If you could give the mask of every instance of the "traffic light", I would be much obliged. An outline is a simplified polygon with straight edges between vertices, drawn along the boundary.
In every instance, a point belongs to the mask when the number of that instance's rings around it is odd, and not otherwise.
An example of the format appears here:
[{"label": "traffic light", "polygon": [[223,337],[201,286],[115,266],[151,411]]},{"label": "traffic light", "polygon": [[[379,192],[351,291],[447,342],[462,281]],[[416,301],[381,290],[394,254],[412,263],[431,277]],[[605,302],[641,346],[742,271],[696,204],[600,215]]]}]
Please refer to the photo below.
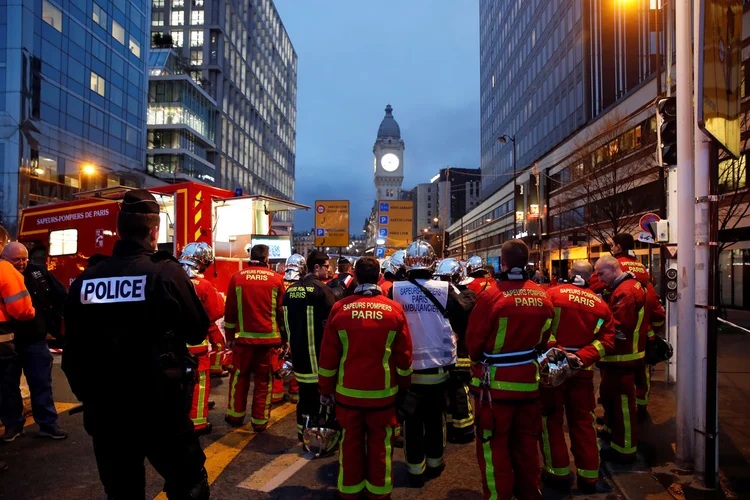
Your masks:
[{"label": "traffic light", "polygon": [[661,118],[660,135],[660,144],[662,160],[662,165],[668,166],[677,164],[677,134],[676,111],[676,97],[675,96],[664,98],[658,100],[657,109]]},{"label": "traffic light", "polygon": [[676,268],[671,268],[666,270],[666,296],[667,300],[673,302],[677,300],[678,296],[677,291],[678,285],[677,280],[678,276],[678,272]]}]

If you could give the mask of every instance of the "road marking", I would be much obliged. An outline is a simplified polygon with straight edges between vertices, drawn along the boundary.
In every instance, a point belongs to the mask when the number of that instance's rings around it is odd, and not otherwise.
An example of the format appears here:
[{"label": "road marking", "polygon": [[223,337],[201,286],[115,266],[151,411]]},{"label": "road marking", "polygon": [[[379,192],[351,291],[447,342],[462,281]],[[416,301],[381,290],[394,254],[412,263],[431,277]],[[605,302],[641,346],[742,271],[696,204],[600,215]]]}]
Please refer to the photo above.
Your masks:
[{"label": "road marking", "polygon": [[[208,473],[209,484],[213,484],[221,473],[244,448],[249,443],[258,435],[249,428],[250,423],[227,434],[210,445],[204,451],[206,458],[205,467]],[[296,406],[290,403],[286,403],[276,408],[273,408],[268,424],[269,428],[273,425],[281,420],[288,415],[296,411]],[[154,500],[167,500],[167,495],[163,492],[156,496]]]},{"label": "road marking", "polygon": [[314,458],[314,454],[308,453],[302,454],[302,449],[298,446],[288,450],[261,469],[257,471],[237,486],[237,487],[265,492],[270,492],[281,485]]},{"label": "road marking", "polygon": [[[54,405],[58,415],[62,413],[81,406],[81,403],[65,403],[55,402]],[[32,415],[28,415],[25,422],[24,427],[27,427],[35,423]],[[0,426],[0,433],[4,432],[5,430],[4,426]]]}]

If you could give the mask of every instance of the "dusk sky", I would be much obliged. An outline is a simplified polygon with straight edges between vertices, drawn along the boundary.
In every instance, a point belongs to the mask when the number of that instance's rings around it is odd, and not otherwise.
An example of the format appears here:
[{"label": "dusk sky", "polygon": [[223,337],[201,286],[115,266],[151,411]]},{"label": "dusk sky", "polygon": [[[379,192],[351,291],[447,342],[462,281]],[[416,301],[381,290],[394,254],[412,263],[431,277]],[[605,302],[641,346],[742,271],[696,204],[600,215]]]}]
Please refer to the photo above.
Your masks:
[{"label": "dusk sky", "polygon": [[[366,1],[338,0],[274,0],[298,55],[297,143],[296,156],[296,201],[313,206],[315,199],[350,199],[350,232],[359,234],[374,202],[373,165],[372,149],[386,104],[391,104],[405,144],[403,189],[411,189],[415,184],[426,182],[446,165],[478,169],[480,156],[479,107],[479,22],[477,0],[388,0]],[[313,210],[296,214],[295,230],[309,230],[314,223]]]}]

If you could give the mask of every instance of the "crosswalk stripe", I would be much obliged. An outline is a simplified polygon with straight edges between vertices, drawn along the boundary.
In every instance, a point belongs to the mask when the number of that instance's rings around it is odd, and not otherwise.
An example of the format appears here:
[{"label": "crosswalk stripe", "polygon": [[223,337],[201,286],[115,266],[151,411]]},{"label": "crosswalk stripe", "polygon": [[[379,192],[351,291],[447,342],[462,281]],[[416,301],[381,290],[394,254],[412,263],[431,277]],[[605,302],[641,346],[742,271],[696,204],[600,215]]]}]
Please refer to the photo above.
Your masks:
[{"label": "crosswalk stripe", "polygon": [[282,484],[313,459],[314,455],[310,453],[302,454],[301,447],[295,447],[288,450],[261,469],[257,471],[238,485],[237,487],[265,492],[270,492]]},{"label": "crosswalk stripe", "polygon": [[[221,473],[244,448],[249,443],[255,438],[258,434],[249,429],[249,424],[248,424],[227,434],[210,445],[203,451],[206,456],[205,467],[208,473],[209,484],[213,484]],[[278,422],[291,413],[295,412],[297,406],[286,402],[285,404],[273,409],[268,424],[268,428]],[[162,492],[153,500],[167,500],[166,494]]]},{"label": "crosswalk stripe", "polygon": [[[81,406],[81,403],[73,403],[59,402],[55,402],[54,404],[56,411],[58,415],[62,413]],[[32,415],[28,415],[25,422],[24,427],[27,427],[35,423]],[[5,429],[4,426],[0,426],[0,433],[4,433]]]}]

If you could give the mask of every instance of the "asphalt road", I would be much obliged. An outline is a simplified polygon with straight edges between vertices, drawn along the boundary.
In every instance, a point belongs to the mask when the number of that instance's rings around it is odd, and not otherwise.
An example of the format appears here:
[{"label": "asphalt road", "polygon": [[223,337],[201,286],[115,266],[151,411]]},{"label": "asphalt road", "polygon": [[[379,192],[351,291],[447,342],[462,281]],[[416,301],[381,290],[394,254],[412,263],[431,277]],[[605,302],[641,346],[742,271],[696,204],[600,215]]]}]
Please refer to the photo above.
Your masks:
[{"label": "asphalt road", "polygon": [[[256,435],[246,427],[235,429],[228,426],[223,419],[226,404],[228,379],[213,379],[211,398],[217,402],[209,417],[213,425],[213,433],[200,438],[207,456],[212,499],[254,500],[259,499],[289,499],[300,500],[336,498],[337,457],[310,460],[302,455],[302,451],[296,440],[296,425],[293,405],[284,402],[274,407],[271,424],[267,432]],[[26,435],[10,444],[0,443],[0,456],[11,468],[0,475],[0,498],[17,500],[36,499],[77,500],[107,498],[99,481],[90,439],[83,429],[81,414],[71,416],[65,411],[60,414],[60,426],[69,432],[68,440],[54,441],[37,437],[38,427],[29,419]],[[421,489],[409,488],[403,450],[397,449],[394,458],[395,487],[393,499],[428,498],[432,499],[481,500],[481,485],[474,445],[449,445],[446,451],[446,469],[442,476],[429,482]],[[55,399],[61,408],[71,408],[76,403],[57,360],[53,368],[53,384]],[[160,492],[164,482],[151,467],[147,466],[147,498],[167,498]],[[560,498],[552,492],[545,491],[545,499]],[[148,409],[141,415],[134,414],[132,418],[148,418]],[[617,498],[614,493],[589,498]]]}]

